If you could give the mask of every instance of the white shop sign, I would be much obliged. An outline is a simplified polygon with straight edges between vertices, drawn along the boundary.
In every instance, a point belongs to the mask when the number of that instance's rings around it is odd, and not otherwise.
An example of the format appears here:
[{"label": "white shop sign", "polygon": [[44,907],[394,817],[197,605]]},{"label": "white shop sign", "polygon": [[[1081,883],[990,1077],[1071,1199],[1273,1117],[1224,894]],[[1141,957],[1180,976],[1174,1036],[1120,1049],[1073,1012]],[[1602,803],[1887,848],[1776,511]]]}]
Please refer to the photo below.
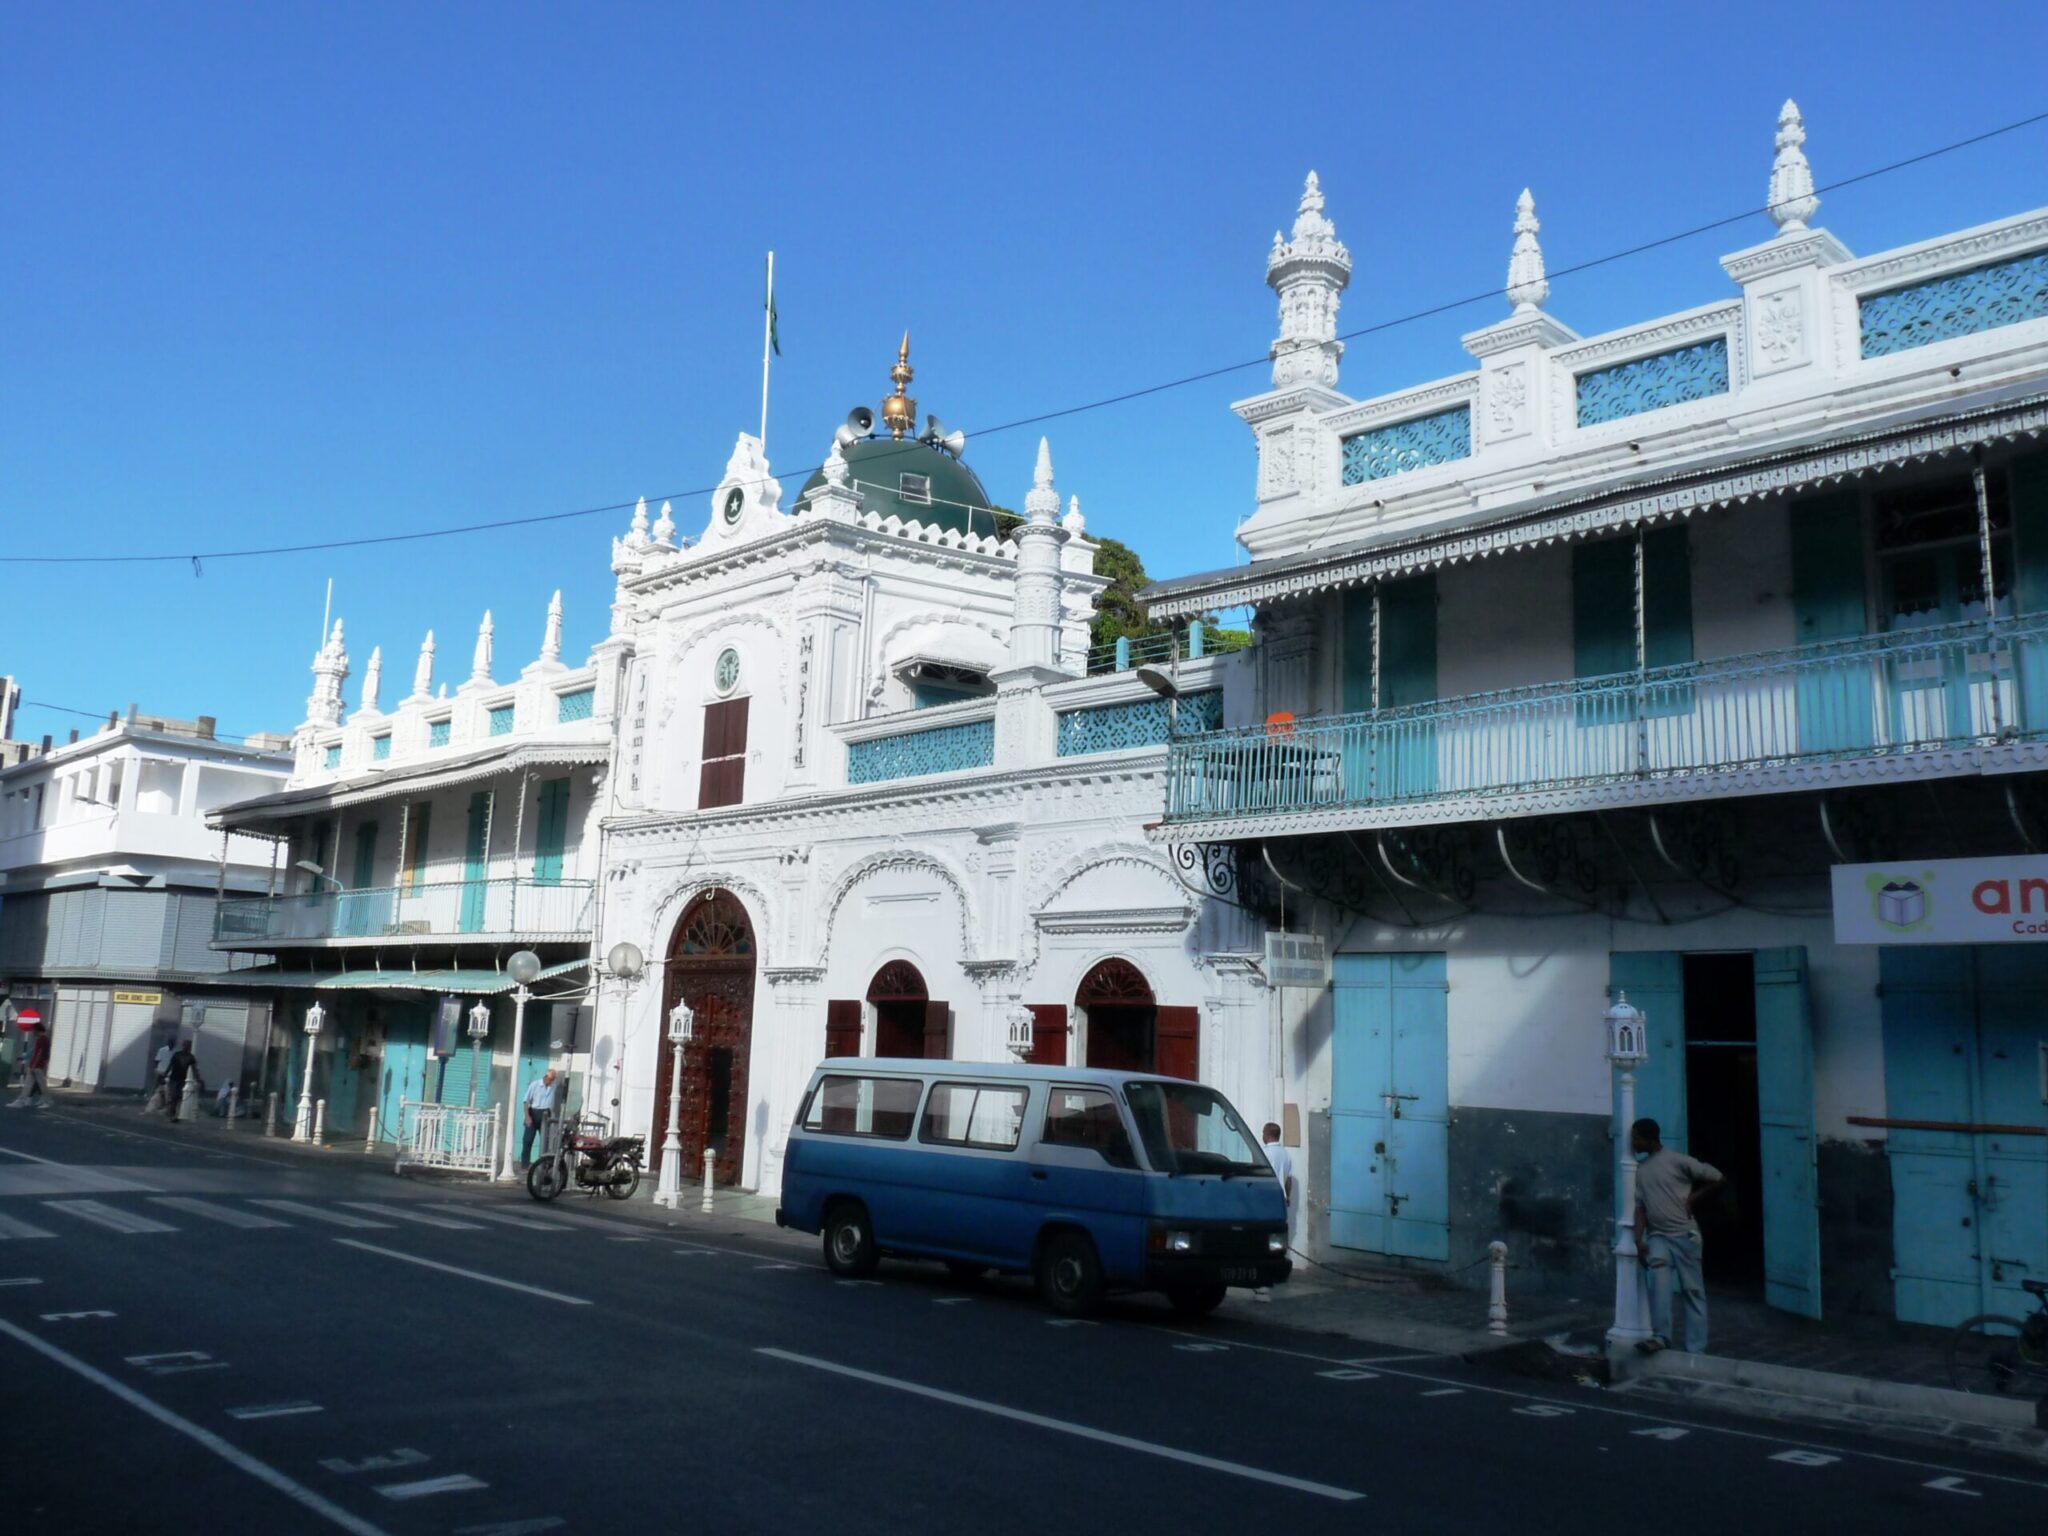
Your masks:
[{"label": "white shop sign", "polygon": [[1269,931],[1265,937],[1265,975],[1268,986],[1320,989],[1329,984],[1331,972],[1324,939],[1321,935]]},{"label": "white shop sign", "polygon": [[2048,942],[2048,855],[1992,858],[1915,861],[1835,866],[1832,871],[1833,908],[1836,941],[1843,944],[1960,944]]}]

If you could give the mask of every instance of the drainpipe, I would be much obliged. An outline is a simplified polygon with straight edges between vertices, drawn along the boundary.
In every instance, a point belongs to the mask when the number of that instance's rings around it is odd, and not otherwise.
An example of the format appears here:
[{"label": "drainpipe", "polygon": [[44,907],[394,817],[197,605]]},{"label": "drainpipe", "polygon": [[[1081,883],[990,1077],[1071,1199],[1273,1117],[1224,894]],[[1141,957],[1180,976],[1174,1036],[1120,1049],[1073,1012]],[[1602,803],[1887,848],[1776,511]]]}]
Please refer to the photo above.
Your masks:
[{"label": "drainpipe", "polygon": [[1997,652],[1997,618],[1991,525],[1982,448],[1973,449],[1971,474],[1977,514],[1981,582],[1985,605],[1987,634],[1990,640],[1991,684],[1989,691],[1991,734],[1995,740],[2004,737]]}]

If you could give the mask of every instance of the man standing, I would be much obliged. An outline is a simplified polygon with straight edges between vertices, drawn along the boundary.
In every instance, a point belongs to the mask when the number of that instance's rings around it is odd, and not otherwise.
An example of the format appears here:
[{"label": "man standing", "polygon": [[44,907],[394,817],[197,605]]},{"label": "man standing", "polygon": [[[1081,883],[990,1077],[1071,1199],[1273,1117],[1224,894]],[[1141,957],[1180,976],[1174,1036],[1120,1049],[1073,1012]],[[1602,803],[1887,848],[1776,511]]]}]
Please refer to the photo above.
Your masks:
[{"label": "man standing", "polygon": [[1681,1349],[1687,1353],[1704,1353],[1708,1341],[1708,1314],[1701,1267],[1702,1237],[1693,1213],[1698,1200],[1721,1185],[1723,1176],[1716,1168],[1662,1145],[1659,1122],[1645,1117],[1631,1127],[1631,1147],[1640,1160],[1636,1178],[1638,1205],[1635,1215],[1637,1248],[1644,1255],[1650,1294],[1652,1337],[1637,1345],[1642,1353],[1653,1353],[1673,1345],[1673,1285],[1678,1289],[1684,1314]]},{"label": "man standing", "polygon": [[45,1028],[39,1010],[28,1008],[21,1011],[16,1020],[23,1032],[22,1042],[25,1064],[22,1094],[14,1102],[15,1106],[33,1105],[37,1107],[48,1107],[49,1100],[45,1091],[51,1051],[49,1031]]},{"label": "man standing", "polygon": [[519,1167],[522,1171],[530,1165],[533,1143],[546,1118],[555,1109],[557,1072],[550,1067],[542,1077],[530,1084],[524,1096],[525,1123]]},{"label": "man standing", "polygon": [[182,1041],[167,1062],[166,1113],[175,1122],[188,1076],[193,1079],[202,1092],[205,1087],[196,1070],[196,1057],[192,1051],[191,1041]]},{"label": "man standing", "polygon": [[[1287,1211],[1291,1238],[1291,1225],[1296,1189],[1291,1160],[1291,1154],[1282,1141],[1281,1127],[1276,1123],[1267,1122],[1262,1129],[1262,1149],[1281,1187]],[[1271,1302],[1270,1287],[1260,1286],[1253,1291],[1254,1299],[1263,1302]]]}]

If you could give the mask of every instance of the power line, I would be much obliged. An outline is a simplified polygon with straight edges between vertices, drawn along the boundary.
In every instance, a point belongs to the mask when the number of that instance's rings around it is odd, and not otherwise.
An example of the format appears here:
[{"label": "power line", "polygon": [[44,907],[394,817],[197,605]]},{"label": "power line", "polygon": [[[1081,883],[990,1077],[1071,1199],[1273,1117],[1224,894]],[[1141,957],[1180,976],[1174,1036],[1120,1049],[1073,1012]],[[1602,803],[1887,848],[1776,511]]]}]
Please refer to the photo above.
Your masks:
[{"label": "power line", "polygon": [[[118,710],[92,711],[31,699],[23,699],[18,707],[22,709],[38,709],[95,720],[103,725],[113,718],[126,719]],[[246,741],[247,734],[229,732],[216,728],[214,738],[235,741]],[[137,712],[138,723],[143,720],[168,718],[159,716],[150,716]]]},{"label": "power line", "polygon": [[[64,555],[58,556],[0,555],[0,564],[134,564],[189,563],[200,576],[205,561],[255,558],[413,542],[546,524],[621,512],[635,507],[640,499],[671,502],[711,495],[726,482],[651,497],[560,512],[490,520],[436,529],[284,545],[185,553]],[[970,438],[986,437],[1112,407],[1266,365],[1271,358],[1265,354],[1079,404],[1031,415],[970,432]],[[1813,196],[1830,193],[1915,166],[2048,121],[2046,110],[1967,137],[1813,188]],[[1771,210],[1770,205],[1741,211],[1550,272],[1551,280],[1580,274],[1742,222]],[[1500,297],[1503,289],[1492,288],[1342,332],[1336,339],[1346,341],[1385,332]],[[824,467],[816,463],[791,472],[806,478]]]}]

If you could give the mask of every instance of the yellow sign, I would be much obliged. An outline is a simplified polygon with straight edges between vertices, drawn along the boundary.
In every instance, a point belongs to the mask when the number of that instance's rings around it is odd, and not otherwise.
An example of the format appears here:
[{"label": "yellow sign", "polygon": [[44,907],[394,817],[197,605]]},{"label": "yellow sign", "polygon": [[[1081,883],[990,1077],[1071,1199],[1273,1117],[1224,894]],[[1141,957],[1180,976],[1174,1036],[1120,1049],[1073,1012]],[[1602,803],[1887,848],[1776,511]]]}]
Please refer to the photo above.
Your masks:
[{"label": "yellow sign", "polygon": [[155,1005],[162,1002],[162,992],[125,991],[117,990],[113,994],[113,1003],[121,1004]]}]

